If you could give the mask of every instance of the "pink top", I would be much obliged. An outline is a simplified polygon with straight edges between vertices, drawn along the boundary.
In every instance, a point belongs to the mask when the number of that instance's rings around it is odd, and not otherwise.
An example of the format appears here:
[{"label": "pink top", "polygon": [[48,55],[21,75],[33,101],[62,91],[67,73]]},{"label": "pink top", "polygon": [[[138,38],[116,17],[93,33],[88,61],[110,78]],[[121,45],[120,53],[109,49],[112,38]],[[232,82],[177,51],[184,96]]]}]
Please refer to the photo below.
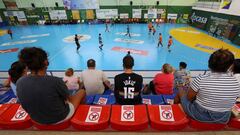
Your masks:
[{"label": "pink top", "polygon": [[155,90],[157,94],[173,94],[173,88],[174,80],[174,76],[171,72],[171,74],[168,74],[160,73],[155,76],[153,81]]},{"label": "pink top", "polygon": [[79,83],[79,78],[74,76],[68,77],[69,76],[65,76],[63,79],[63,80],[67,86],[69,90],[78,90],[79,88],[79,84],[78,81]]}]

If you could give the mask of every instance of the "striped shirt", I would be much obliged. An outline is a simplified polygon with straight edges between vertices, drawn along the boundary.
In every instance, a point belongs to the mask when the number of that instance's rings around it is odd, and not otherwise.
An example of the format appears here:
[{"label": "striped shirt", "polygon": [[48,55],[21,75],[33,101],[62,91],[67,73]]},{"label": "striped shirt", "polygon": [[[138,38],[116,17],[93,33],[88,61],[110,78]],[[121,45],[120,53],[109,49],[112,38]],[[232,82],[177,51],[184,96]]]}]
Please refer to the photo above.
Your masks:
[{"label": "striped shirt", "polygon": [[211,111],[222,112],[230,111],[232,107],[235,103],[237,97],[240,97],[240,84],[234,76],[230,74],[224,73],[208,73],[210,74],[202,75],[198,76],[197,78],[192,81],[190,85],[192,89],[196,92],[197,92],[196,101],[199,105],[206,109]]}]

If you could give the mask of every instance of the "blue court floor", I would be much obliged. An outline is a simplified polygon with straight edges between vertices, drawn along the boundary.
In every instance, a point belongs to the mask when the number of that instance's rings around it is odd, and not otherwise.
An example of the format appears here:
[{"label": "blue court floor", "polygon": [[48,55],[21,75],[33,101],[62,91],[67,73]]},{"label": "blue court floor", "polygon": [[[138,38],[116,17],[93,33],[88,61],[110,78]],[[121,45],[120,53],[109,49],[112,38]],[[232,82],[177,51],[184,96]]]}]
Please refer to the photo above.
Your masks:
[{"label": "blue court floor", "polygon": [[[130,28],[130,33],[133,33],[131,38],[123,35],[125,34],[127,25],[123,24],[116,24],[113,26],[109,26],[110,32],[105,32],[105,25],[103,24],[90,25],[86,24],[79,24],[75,25],[61,25],[39,26],[21,26],[11,27],[13,34],[13,40],[10,39],[9,35],[0,36],[0,50],[3,50],[15,48],[19,48],[19,50],[15,52],[5,53],[0,53],[0,70],[5,72],[16,59],[21,48],[34,46],[42,48],[48,52],[50,64],[48,70],[64,70],[70,67],[74,68],[76,70],[82,70],[86,68],[86,61],[91,58],[96,59],[97,68],[103,70],[122,70],[122,59],[126,54],[126,50],[130,49],[133,51],[132,55],[135,60],[134,70],[160,70],[162,65],[165,63],[169,63],[177,69],[179,61],[185,61],[188,65],[188,69],[195,70],[204,70],[208,69],[207,62],[210,54],[190,48],[173,39],[174,44],[171,47],[171,52],[167,52],[167,44],[170,30],[176,28],[183,27],[187,27],[187,25],[181,24],[161,24],[160,27],[156,27],[157,32],[156,32],[155,36],[148,34],[147,24],[129,24]],[[81,47],[78,54],[76,52],[76,46],[71,37],[76,33],[83,37],[80,40]],[[163,34],[163,43],[164,47],[157,48],[158,38],[159,31]],[[102,34],[103,42],[103,51],[99,50],[98,35],[100,33]],[[0,28],[1,29],[6,29],[10,27]]]}]

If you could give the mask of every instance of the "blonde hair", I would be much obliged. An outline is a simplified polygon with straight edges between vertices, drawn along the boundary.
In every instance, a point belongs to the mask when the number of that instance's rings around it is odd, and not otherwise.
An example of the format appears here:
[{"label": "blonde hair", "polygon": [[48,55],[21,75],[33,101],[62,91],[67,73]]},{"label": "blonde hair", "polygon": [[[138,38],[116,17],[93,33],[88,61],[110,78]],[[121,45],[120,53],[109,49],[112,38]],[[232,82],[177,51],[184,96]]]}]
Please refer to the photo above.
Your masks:
[{"label": "blonde hair", "polygon": [[73,75],[74,74],[74,70],[72,68],[68,68],[65,72],[65,76],[69,76],[69,77]]},{"label": "blonde hair", "polygon": [[173,72],[174,70],[172,66],[171,65],[166,63],[166,65],[165,63],[162,67],[162,72],[166,74],[174,73]]}]

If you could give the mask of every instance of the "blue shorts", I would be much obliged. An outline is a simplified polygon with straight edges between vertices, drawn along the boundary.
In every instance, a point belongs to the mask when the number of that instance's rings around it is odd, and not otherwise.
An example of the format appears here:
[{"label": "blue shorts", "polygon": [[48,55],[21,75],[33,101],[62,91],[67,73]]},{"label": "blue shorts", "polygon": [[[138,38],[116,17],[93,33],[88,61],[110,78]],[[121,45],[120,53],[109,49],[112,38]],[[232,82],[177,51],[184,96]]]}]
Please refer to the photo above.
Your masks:
[{"label": "blue shorts", "polygon": [[181,103],[184,110],[186,114],[192,118],[193,119],[202,122],[217,123],[226,124],[229,120],[231,115],[231,111],[223,112],[217,112],[208,110],[204,108],[194,101],[192,102],[189,101],[186,96],[185,96],[181,98]]}]

